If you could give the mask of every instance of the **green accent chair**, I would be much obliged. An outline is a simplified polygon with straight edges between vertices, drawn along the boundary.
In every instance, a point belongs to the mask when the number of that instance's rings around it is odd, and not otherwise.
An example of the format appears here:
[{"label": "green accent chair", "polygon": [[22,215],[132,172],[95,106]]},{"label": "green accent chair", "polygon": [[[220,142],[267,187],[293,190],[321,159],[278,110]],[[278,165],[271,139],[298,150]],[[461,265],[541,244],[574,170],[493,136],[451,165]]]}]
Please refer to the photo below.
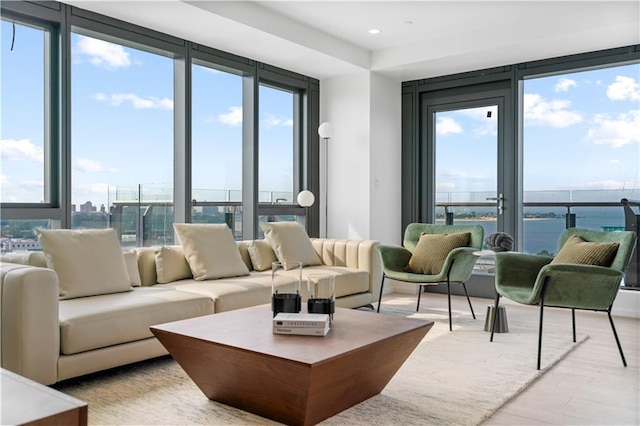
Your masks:
[{"label": "green accent chair", "polygon": [[[378,245],[377,249],[380,255],[383,269],[383,273],[377,310],[379,313],[385,279],[390,278],[394,280],[415,284],[419,286],[416,311],[420,308],[420,297],[425,285],[436,285],[447,282],[449,321],[449,327],[452,331],[451,296],[450,283],[461,283],[465,292],[473,318],[476,318],[466,287],[465,283],[470,277],[478,257],[474,253],[482,248],[484,233],[483,227],[479,225],[468,226],[427,224],[423,223],[412,223],[407,226],[404,234],[403,247],[387,245]],[[455,248],[446,256],[441,272],[435,275],[424,275],[405,271],[422,233],[435,234],[448,234],[468,231],[470,235],[468,246]]]},{"label": "green accent chair", "polygon": [[[611,315],[612,306],[617,295],[637,239],[636,233],[627,231],[606,232],[574,228],[570,228],[563,233],[559,242],[559,250],[572,235],[580,236],[584,241],[600,243],[618,242],[619,246],[610,267],[568,263],[551,263],[553,257],[513,252],[497,253],[495,267],[495,287],[496,291],[495,312],[497,312],[500,298],[505,297],[518,303],[529,305],[539,305],[539,320],[537,370],[540,370],[544,307],[567,308],[572,310],[573,341],[576,342],[575,309],[607,312],[609,320],[624,366],[628,366]],[[495,317],[492,324],[490,342],[494,341]]]}]

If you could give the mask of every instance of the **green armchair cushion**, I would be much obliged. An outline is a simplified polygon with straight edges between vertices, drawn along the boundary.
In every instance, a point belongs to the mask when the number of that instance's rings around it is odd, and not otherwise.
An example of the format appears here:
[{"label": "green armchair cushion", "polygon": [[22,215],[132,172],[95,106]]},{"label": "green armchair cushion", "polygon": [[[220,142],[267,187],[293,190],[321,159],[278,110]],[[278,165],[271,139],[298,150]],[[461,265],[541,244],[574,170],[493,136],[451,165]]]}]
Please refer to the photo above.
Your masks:
[{"label": "green armchair cushion", "polygon": [[440,273],[446,258],[449,253],[455,248],[467,246],[470,236],[470,232],[458,232],[460,233],[442,234],[434,234],[422,233],[418,242],[413,252],[406,269],[409,272],[428,275],[435,275]]},{"label": "green armchair cushion", "polygon": [[615,257],[619,246],[619,242],[603,242],[599,243],[586,241],[582,238],[576,235],[571,235],[562,246],[560,250],[551,263],[553,264],[564,263],[581,264],[601,266],[610,266]]}]

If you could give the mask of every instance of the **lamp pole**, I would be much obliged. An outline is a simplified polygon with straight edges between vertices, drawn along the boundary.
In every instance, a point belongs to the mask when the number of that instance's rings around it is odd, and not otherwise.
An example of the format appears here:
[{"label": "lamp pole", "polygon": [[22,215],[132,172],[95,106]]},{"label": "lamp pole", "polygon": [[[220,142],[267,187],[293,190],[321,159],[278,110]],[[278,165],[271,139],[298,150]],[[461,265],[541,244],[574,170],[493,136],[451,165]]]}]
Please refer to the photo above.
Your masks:
[{"label": "lamp pole", "polygon": [[324,165],[324,190],[325,212],[325,238],[328,238],[328,178],[329,144],[329,139],[331,139],[333,135],[333,126],[328,122],[323,122],[318,129],[318,134],[324,141],[325,164]]}]

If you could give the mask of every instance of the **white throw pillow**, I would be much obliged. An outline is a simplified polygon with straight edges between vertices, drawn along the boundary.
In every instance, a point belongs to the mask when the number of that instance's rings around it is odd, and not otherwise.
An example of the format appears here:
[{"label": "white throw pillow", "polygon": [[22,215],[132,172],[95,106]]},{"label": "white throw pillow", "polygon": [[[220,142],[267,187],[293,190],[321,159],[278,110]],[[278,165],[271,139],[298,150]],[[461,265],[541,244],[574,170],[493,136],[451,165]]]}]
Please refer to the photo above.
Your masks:
[{"label": "white throw pillow", "polygon": [[270,244],[277,257],[280,262],[302,262],[302,266],[321,265],[321,261],[312,244],[304,228],[298,222],[261,222],[260,224],[264,232],[265,237]]},{"label": "white throw pillow", "polygon": [[123,252],[124,258],[131,284],[133,287],[141,286],[141,279],[138,266],[137,252],[134,250],[130,250]]},{"label": "white throw pillow", "polygon": [[46,259],[47,267],[54,270],[58,276],[60,291],[60,299],[65,299],[128,291],[132,290],[131,283],[124,257],[117,235],[113,229],[71,230],[65,229],[51,230],[38,228],[35,230]]},{"label": "white throw pillow", "polygon": [[230,230],[226,224],[174,224],[174,228],[180,241],[192,273],[195,280],[200,280],[249,275],[249,270],[241,258],[238,246],[233,237]]},{"label": "white throw pillow", "polygon": [[185,257],[183,248],[181,247],[162,246],[155,249],[155,257],[157,278],[157,282],[161,284],[185,279],[192,278],[192,273],[188,262]]},{"label": "white throw pillow", "polygon": [[250,255],[254,271],[264,271],[272,268],[272,263],[278,260],[269,242],[265,240],[254,240],[249,243],[248,247],[248,251]]}]

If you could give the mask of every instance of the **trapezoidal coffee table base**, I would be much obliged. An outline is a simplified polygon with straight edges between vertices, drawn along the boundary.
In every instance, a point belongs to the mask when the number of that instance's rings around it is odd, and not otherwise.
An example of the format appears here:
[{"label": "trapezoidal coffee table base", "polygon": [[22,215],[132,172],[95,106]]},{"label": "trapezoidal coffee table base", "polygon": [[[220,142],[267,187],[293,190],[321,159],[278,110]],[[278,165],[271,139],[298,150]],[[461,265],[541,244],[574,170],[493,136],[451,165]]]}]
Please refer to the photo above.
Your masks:
[{"label": "trapezoidal coffee table base", "polygon": [[348,309],[337,309],[331,331],[324,337],[285,335],[274,335],[272,330],[270,305],[261,306],[184,320],[152,327],[152,332],[208,398],[268,418],[290,425],[308,425],[315,424],[381,392],[432,326],[433,322],[395,317]]}]

